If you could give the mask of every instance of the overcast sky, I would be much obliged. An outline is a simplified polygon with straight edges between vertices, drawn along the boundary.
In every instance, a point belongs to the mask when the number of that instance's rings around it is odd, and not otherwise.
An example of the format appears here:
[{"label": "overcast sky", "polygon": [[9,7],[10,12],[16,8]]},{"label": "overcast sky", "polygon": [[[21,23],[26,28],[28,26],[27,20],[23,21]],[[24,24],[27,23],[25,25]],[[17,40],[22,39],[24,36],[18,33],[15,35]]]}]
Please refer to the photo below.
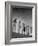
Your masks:
[{"label": "overcast sky", "polygon": [[32,9],[30,8],[15,8],[13,9],[12,10],[12,18],[17,17],[23,21],[26,23],[24,24],[31,26],[32,24]]}]

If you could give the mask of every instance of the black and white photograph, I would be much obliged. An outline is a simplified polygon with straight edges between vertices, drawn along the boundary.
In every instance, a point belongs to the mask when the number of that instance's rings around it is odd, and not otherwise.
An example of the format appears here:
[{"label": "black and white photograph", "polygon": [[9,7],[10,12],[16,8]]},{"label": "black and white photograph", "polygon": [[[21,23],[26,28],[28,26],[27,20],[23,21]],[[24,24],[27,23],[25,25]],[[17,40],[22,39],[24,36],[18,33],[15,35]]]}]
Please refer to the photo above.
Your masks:
[{"label": "black and white photograph", "polygon": [[6,17],[5,24],[6,22],[5,28],[6,26],[5,33],[5,44],[13,44],[26,43],[30,43],[37,42],[37,35],[36,31],[37,33],[36,28],[37,28],[36,23],[37,19],[36,21],[37,11],[36,13],[37,9],[37,4],[33,3],[29,3],[15,2],[11,2],[7,1],[6,3],[5,1],[5,16],[6,14],[5,19]]},{"label": "black and white photograph", "polygon": [[11,37],[14,38],[23,38],[26,37],[24,38],[28,37],[26,38],[31,37],[32,37],[32,8],[27,7],[29,8],[25,7],[27,8],[20,8],[16,7],[18,8],[12,8],[12,14],[11,12],[12,16],[12,28],[11,35],[12,33]]}]

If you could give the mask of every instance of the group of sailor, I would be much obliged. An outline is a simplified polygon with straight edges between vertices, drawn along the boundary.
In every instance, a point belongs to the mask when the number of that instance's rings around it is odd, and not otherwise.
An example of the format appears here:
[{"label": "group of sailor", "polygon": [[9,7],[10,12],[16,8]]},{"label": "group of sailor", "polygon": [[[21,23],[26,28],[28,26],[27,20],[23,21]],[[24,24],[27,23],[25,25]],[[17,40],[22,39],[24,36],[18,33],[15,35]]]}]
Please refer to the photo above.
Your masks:
[{"label": "group of sailor", "polygon": [[32,35],[32,26],[27,25],[23,22],[20,20],[16,18],[12,20],[12,32],[15,32],[21,34],[28,35]]}]

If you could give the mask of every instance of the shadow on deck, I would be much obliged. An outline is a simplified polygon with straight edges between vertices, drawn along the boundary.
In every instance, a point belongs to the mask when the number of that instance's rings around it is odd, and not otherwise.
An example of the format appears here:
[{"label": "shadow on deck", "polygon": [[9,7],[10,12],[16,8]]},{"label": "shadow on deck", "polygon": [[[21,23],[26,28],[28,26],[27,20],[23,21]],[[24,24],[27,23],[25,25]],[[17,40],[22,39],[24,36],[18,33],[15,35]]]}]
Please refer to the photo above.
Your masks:
[{"label": "shadow on deck", "polygon": [[32,37],[32,34],[31,36],[22,34],[17,33],[13,32],[12,33],[12,38],[25,38]]}]

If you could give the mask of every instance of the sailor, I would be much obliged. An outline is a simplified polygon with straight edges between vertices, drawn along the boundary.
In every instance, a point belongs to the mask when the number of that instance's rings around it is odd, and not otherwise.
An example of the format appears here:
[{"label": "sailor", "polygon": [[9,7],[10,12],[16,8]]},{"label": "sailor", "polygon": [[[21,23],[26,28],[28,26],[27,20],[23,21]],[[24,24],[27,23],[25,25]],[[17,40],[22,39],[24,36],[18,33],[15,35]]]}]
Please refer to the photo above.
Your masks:
[{"label": "sailor", "polygon": [[17,19],[15,18],[12,22],[12,28],[13,30],[11,31],[16,32],[16,27]]},{"label": "sailor", "polygon": [[25,36],[25,24],[23,22],[23,26],[22,33],[23,31]]},{"label": "sailor", "polygon": [[18,33],[20,33],[21,25],[21,21],[19,21],[18,28]]},{"label": "sailor", "polygon": [[25,35],[29,35],[29,24],[28,26],[27,24],[26,29]]}]

